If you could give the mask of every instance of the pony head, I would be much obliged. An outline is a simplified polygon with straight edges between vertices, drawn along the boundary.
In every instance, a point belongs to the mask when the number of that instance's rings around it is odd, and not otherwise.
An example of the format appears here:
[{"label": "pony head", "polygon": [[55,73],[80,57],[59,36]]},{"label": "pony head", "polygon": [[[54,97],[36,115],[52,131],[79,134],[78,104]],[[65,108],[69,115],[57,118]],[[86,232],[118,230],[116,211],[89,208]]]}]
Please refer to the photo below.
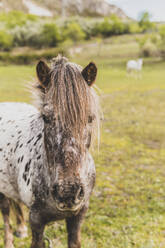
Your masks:
[{"label": "pony head", "polygon": [[40,110],[45,123],[45,144],[50,172],[51,177],[52,193],[54,199],[56,203],[57,208],[62,211],[71,210],[76,210],[83,202],[88,185],[88,178],[89,180],[91,162],[89,158],[89,154],[88,150],[90,146],[92,138],[98,125],[99,118],[98,115],[98,107],[97,97],[92,87],[93,84],[96,78],[97,70],[96,66],[93,62],[89,63],[83,70],[79,65],[69,62],[65,57],[59,56],[52,61],[51,68],[43,61],[39,61],[37,67],[38,85],[40,100]]}]

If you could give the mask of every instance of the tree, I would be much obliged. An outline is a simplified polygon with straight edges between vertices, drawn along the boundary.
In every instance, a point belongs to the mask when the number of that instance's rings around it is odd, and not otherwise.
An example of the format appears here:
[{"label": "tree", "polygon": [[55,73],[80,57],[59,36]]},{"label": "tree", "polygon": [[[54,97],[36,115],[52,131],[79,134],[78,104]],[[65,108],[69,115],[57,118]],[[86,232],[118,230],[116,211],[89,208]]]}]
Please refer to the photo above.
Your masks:
[{"label": "tree", "polygon": [[150,31],[148,30],[153,30],[155,27],[154,22],[153,24],[150,20],[151,16],[148,12],[142,12],[139,19],[139,23],[138,21],[140,27],[143,32]]}]

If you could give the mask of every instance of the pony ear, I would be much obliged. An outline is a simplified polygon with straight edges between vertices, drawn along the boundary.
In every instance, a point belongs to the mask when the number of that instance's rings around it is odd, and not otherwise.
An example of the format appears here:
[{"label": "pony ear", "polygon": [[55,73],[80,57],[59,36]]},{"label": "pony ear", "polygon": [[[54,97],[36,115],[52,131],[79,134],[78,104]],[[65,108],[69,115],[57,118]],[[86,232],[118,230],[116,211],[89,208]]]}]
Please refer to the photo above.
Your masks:
[{"label": "pony ear", "polygon": [[97,68],[95,64],[96,63],[91,62],[83,69],[82,74],[83,77],[89,86],[91,86],[95,81],[97,73]]},{"label": "pony ear", "polygon": [[42,87],[46,88],[48,85],[50,81],[50,69],[46,63],[44,61],[40,60],[37,65],[36,68],[36,70],[39,81],[40,82]]}]

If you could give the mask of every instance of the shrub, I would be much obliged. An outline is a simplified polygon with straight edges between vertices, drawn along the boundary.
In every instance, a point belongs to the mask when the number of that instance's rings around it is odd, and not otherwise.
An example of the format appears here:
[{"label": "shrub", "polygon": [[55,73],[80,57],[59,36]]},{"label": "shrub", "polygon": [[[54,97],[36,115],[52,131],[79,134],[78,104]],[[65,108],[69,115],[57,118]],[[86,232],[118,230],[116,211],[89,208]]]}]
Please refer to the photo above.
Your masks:
[{"label": "shrub", "polygon": [[14,45],[17,46],[27,46],[40,48],[43,47],[56,47],[61,38],[60,35],[59,30],[55,24],[44,23],[36,22],[38,23],[27,22],[26,25],[22,26],[18,26],[14,28],[11,32],[13,36],[14,40]]},{"label": "shrub", "polygon": [[150,41],[152,40],[148,40],[144,45],[141,50],[141,52],[144,57],[150,57],[158,55],[158,50],[156,45],[155,44]]},{"label": "shrub", "polygon": [[161,35],[160,37],[159,33],[152,33],[150,36],[151,42],[155,44],[155,45],[159,45],[159,44],[161,40]]},{"label": "shrub", "polygon": [[75,20],[80,26],[82,30],[85,34],[85,39],[87,39],[87,40],[91,38],[93,36],[95,36],[93,30],[94,32],[94,29],[96,25],[99,21],[97,19],[83,18],[77,18],[77,20]]},{"label": "shrub", "polygon": [[149,31],[149,30],[153,30],[155,28],[155,24],[150,21],[150,14],[147,12],[143,12],[141,15],[139,22],[139,25],[143,33],[144,32]]},{"label": "shrub", "polygon": [[160,35],[159,39],[158,46],[160,53],[160,54],[164,59],[165,57],[165,25],[162,25],[159,30],[159,35]]},{"label": "shrub", "polygon": [[57,45],[61,39],[60,33],[58,28],[55,24],[51,23],[47,23],[43,25],[42,30],[40,36],[40,42],[42,47],[53,47],[57,46]]},{"label": "shrub", "polygon": [[165,58],[165,25],[164,25],[160,28],[160,32],[161,40],[159,46],[160,53],[163,58]]},{"label": "shrub", "polygon": [[11,49],[13,45],[13,39],[12,35],[11,35],[7,33],[3,30],[0,30],[0,50],[7,51],[11,50]]},{"label": "shrub", "polygon": [[22,26],[16,26],[13,30],[12,28],[11,34],[13,35],[14,45],[15,46],[24,46],[37,47],[41,47],[41,41],[40,37],[41,31],[41,24],[39,23],[35,23],[27,22],[26,25]]},{"label": "shrub", "polygon": [[123,23],[121,19],[114,15],[113,15],[109,18],[110,17],[105,17],[103,21],[95,26],[95,35],[99,35],[100,34],[104,37],[108,37],[112,35],[116,35],[129,33],[129,27],[128,23]]},{"label": "shrub", "polygon": [[149,35],[147,35],[149,34],[145,35],[142,37],[137,37],[136,40],[138,43],[141,49],[143,46],[144,46],[147,41],[148,39],[149,41]]},{"label": "shrub", "polygon": [[159,46],[159,49],[161,57],[165,58],[165,41],[162,41]]},{"label": "shrub", "polygon": [[108,17],[104,18],[104,21],[100,23],[95,26],[95,34],[97,35],[101,34],[103,37],[107,37],[113,34],[113,27],[112,23]]},{"label": "shrub", "polygon": [[136,22],[131,22],[133,23],[129,23],[129,31],[131,34],[140,33],[141,31],[141,29],[138,23]]},{"label": "shrub", "polygon": [[159,51],[158,46],[160,39],[159,35],[155,34],[147,34],[140,38],[138,38],[135,40],[139,43],[141,56],[148,57],[155,56],[159,55]]},{"label": "shrub", "polygon": [[22,26],[26,24],[26,22],[31,21],[35,22],[36,21],[38,20],[38,17],[30,14],[24,14],[23,12],[17,11],[12,11],[8,13],[1,13],[0,16],[0,21],[4,23],[5,23],[6,27],[6,28],[11,29],[17,26]]},{"label": "shrub", "polygon": [[118,34],[128,33],[128,27],[127,23],[122,22],[122,20],[115,15],[112,15],[110,18],[111,23],[112,21],[112,26],[113,34],[119,35]]},{"label": "shrub", "polygon": [[78,23],[74,22],[70,22],[72,23],[67,23],[63,28],[62,33],[63,31],[63,38],[65,39],[69,39],[74,41],[75,42],[85,39],[85,34],[81,27]]},{"label": "shrub", "polygon": [[165,25],[162,25],[160,28],[159,32],[162,39],[165,39]]}]

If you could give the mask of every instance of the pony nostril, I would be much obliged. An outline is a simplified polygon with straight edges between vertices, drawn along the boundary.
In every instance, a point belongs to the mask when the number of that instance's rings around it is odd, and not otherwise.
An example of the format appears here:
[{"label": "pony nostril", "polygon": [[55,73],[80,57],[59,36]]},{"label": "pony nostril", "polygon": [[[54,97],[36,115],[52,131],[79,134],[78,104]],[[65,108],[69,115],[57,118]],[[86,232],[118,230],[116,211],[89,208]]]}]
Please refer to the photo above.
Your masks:
[{"label": "pony nostril", "polygon": [[82,197],[84,196],[84,191],[82,186],[81,188],[79,196],[80,194],[80,197]]},{"label": "pony nostril", "polygon": [[59,207],[62,208],[66,207],[65,206],[65,204],[61,202],[60,204],[59,202]]},{"label": "pony nostril", "polygon": [[80,199],[83,197],[84,197],[84,191],[82,186],[81,186],[77,194],[77,198]]},{"label": "pony nostril", "polygon": [[84,197],[84,190],[83,186],[81,186],[77,184],[69,184],[64,185],[58,184],[54,184],[53,186],[52,193],[53,197],[56,202],[57,205],[61,210],[66,208],[71,208],[75,205],[78,206],[82,201]]}]

